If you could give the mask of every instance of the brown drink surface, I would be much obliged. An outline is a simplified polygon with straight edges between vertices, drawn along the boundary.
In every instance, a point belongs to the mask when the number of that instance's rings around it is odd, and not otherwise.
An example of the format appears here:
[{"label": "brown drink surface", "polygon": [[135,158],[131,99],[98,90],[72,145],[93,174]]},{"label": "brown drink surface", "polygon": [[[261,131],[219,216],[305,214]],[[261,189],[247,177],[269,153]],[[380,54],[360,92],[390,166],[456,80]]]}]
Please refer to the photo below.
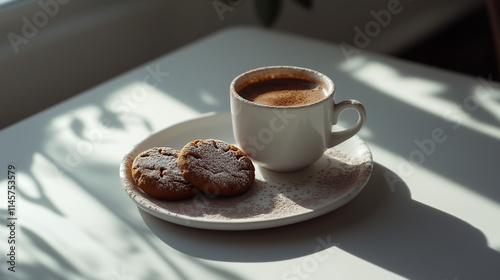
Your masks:
[{"label": "brown drink surface", "polygon": [[321,100],[326,96],[325,89],[320,84],[307,80],[295,78],[278,78],[276,79],[271,79],[250,84],[244,87],[238,92],[240,96],[250,101],[264,105],[273,106],[299,106],[314,103]]}]

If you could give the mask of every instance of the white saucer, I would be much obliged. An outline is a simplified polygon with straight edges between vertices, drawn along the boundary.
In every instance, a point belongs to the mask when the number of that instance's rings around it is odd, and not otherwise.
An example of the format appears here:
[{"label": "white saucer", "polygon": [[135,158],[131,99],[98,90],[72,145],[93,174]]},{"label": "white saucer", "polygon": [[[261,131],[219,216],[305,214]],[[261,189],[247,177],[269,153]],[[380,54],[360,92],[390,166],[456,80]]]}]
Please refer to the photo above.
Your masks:
[{"label": "white saucer", "polygon": [[356,136],[337,146],[326,151],[322,158],[306,169],[292,173],[277,173],[260,168],[256,165],[256,181],[248,192],[232,198],[210,198],[200,194],[192,199],[171,202],[154,198],[142,192],[133,181],[130,170],[133,159],[141,152],[149,148],[159,146],[170,147],[180,150],[187,143],[197,139],[219,139],[235,145],[230,114],[215,114],[188,121],[169,127],[150,136],[141,142],[123,158],[120,168],[120,175],[123,187],[131,199],[143,210],[163,220],[190,227],[223,230],[245,230],[275,227],[295,223],[313,218],[339,208],[354,198],[363,188],[371,175],[373,164],[371,152],[363,140]]}]

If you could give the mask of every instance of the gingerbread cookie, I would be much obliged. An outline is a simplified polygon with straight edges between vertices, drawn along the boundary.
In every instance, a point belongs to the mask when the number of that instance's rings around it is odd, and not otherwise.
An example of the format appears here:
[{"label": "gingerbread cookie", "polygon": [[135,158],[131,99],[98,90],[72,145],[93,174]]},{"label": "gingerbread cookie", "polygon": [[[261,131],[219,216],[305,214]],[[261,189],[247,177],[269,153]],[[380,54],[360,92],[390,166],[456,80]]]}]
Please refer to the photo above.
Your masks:
[{"label": "gingerbread cookie", "polygon": [[154,197],[169,200],[177,200],[190,198],[195,195],[196,190],[190,182],[183,178],[181,172],[176,163],[180,152],[172,148],[156,147],[147,150],[139,154],[134,160],[132,166],[132,175],[139,188],[148,194]]},{"label": "gingerbread cookie", "polygon": [[234,146],[226,143],[220,140],[209,139],[207,140],[196,140],[185,145],[180,152],[177,164],[182,172],[182,176],[190,182],[197,188],[202,191],[209,194],[223,196],[234,196],[245,192],[250,188],[254,181],[255,177],[255,169],[252,162],[245,153]]}]

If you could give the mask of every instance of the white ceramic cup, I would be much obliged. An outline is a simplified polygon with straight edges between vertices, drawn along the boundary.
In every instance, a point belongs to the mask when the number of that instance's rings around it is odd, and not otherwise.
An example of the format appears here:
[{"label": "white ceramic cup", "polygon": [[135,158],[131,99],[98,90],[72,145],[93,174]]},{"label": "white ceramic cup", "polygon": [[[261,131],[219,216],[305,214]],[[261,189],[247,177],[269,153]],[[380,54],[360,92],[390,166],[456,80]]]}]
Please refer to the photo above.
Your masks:
[{"label": "white ceramic cup", "polygon": [[[358,132],[366,121],[366,110],[358,100],[347,100],[335,104],[334,97],[335,89],[334,84],[330,78],[314,70],[291,66],[271,66],[251,70],[236,77],[230,85],[230,98],[233,132],[238,145],[255,163],[269,170],[280,172],[290,172],[304,169],[319,159],[327,149],[347,140]],[[237,94],[241,89],[248,85],[260,81],[278,78],[294,78],[303,79],[315,82],[323,86],[325,90],[325,98],[313,103],[299,106],[271,106],[259,104],[248,100]],[[358,122],[350,128],[339,131],[332,131],[332,126],[336,124],[339,116],[342,111],[349,108],[355,109],[358,113]]]}]

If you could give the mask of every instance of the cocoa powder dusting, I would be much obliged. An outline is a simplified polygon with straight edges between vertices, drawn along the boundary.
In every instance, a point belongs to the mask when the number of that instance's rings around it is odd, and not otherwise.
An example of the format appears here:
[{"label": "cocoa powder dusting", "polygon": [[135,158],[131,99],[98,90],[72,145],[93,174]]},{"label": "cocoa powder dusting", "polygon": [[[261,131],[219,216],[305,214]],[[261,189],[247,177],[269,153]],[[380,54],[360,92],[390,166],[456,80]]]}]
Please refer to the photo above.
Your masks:
[{"label": "cocoa powder dusting", "polygon": [[301,79],[293,78],[281,78],[279,79],[273,79],[262,81],[248,85],[239,91],[239,95],[250,101],[264,105],[273,106],[299,106],[314,103],[323,99],[326,95],[324,87],[317,83]]}]

